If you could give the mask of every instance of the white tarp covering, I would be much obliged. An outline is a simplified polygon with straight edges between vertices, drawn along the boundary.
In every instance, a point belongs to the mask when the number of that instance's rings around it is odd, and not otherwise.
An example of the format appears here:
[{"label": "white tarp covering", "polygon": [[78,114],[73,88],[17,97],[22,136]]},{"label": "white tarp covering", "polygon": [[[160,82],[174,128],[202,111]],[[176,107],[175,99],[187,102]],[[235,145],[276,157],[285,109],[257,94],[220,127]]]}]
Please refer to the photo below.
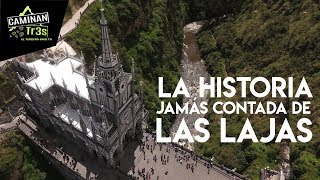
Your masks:
[{"label": "white tarp covering", "polygon": [[[72,109],[68,105],[64,104],[59,106],[54,110],[55,115],[56,114],[58,114],[61,119],[66,122],[71,124],[76,128],[81,131],[82,131],[80,123],[79,114],[76,110]],[[90,118],[82,115],[82,119],[83,119],[86,125],[87,129],[87,136],[91,138],[93,137],[91,123],[89,123],[93,120],[90,120]],[[102,138],[101,137],[98,130],[96,130],[96,136],[100,138]],[[95,124],[95,128],[101,126],[97,123],[93,121],[93,122]]]},{"label": "white tarp covering", "polygon": [[[85,79],[83,75],[73,71],[83,64],[81,62],[71,58],[67,58],[57,64],[52,64],[48,61],[43,61],[40,59],[26,64],[33,69],[34,67],[37,72],[39,76],[26,83],[33,88],[37,90],[37,85],[42,93],[43,92],[50,88],[54,83],[51,77],[51,73],[56,85],[63,87],[63,79],[67,87],[67,90],[77,94],[76,90],[76,86],[80,96],[84,98],[89,100],[89,95]],[[93,82],[93,80],[88,78],[90,86]]]}]

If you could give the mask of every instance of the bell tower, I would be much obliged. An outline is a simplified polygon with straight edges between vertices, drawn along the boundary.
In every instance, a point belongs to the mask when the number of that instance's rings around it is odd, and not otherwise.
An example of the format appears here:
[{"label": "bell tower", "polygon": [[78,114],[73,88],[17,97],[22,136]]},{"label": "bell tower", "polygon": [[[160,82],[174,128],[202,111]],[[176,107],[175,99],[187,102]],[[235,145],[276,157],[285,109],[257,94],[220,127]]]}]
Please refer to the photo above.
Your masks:
[{"label": "bell tower", "polygon": [[104,9],[105,8],[101,7],[101,18],[100,22],[101,30],[101,41],[102,49],[101,47],[102,52],[101,56],[99,56],[97,60],[97,65],[99,66],[95,66],[98,68],[96,72],[101,74],[98,74],[98,77],[101,76],[111,82],[112,81],[116,79],[121,73],[122,69],[120,65],[119,67],[119,62],[117,54],[112,53],[112,49],[108,32],[108,27],[107,22],[104,15]]},{"label": "bell tower", "polygon": [[101,1],[101,17],[100,21],[101,35],[101,55],[95,59],[94,66],[94,70],[95,82],[89,87],[89,91],[90,95],[92,101],[112,111],[116,110],[117,100],[116,96],[119,90],[120,82],[124,73],[121,65],[118,58],[117,54],[113,53],[112,50],[110,39],[108,32],[108,28],[107,21],[104,15],[104,9]]}]

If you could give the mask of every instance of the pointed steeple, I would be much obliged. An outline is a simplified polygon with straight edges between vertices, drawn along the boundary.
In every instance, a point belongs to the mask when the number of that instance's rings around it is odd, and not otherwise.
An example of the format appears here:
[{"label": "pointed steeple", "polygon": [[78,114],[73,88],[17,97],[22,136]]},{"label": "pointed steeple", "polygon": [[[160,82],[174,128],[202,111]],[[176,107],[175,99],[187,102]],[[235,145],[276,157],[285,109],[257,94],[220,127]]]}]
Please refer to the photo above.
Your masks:
[{"label": "pointed steeple", "polygon": [[82,51],[81,50],[80,59],[83,64],[84,62],[84,56]]},{"label": "pointed steeple", "polygon": [[33,70],[32,68],[33,73],[37,76],[35,77],[39,77],[39,74],[35,67],[34,63],[33,65]]},{"label": "pointed steeple", "polygon": [[102,131],[101,132],[101,136],[105,139],[107,140],[108,143],[108,136],[107,131],[106,133],[107,127],[106,125],[103,121],[101,124]]},{"label": "pointed steeple", "polygon": [[93,71],[93,73],[92,73],[94,77],[94,81],[97,82],[97,62],[96,64],[97,60],[97,57],[95,56],[94,66]]},{"label": "pointed steeple", "polygon": [[17,72],[16,72],[21,83],[24,84],[25,82],[25,78],[23,76],[19,76],[21,75]]},{"label": "pointed steeple", "polygon": [[141,99],[142,103],[144,103],[143,94],[143,81],[140,81],[139,86],[139,95]]},{"label": "pointed steeple", "polygon": [[74,67],[72,62],[70,60],[70,64],[72,69],[72,74],[74,71]]},{"label": "pointed steeple", "polygon": [[104,16],[104,9],[102,6],[102,0],[101,1],[101,18],[100,22],[101,30],[102,51],[102,55],[100,59],[99,57],[99,65],[100,65],[107,68],[108,67],[114,67],[118,62],[117,57],[116,59],[112,53],[112,49],[108,32],[108,29],[107,22]]},{"label": "pointed steeple", "polygon": [[62,82],[64,89],[68,90],[66,89],[68,89],[66,84],[63,78],[62,77]]},{"label": "pointed steeple", "polygon": [[96,128],[93,121],[92,117],[89,117],[89,118],[91,125],[91,130],[93,138],[94,139],[96,139]]},{"label": "pointed steeple", "polygon": [[37,83],[35,82],[36,89],[40,92],[41,92],[41,91]]},{"label": "pointed steeple", "polygon": [[53,76],[51,71],[50,73],[51,79],[54,85],[56,83],[55,78]]},{"label": "pointed steeple", "polygon": [[76,84],[75,85],[75,91],[78,96],[79,96],[80,91],[79,90]]},{"label": "pointed steeple", "polygon": [[83,133],[87,134],[87,130],[86,125],[82,117],[80,110],[77,110],[79,116],[80,126],[81,128]]},{"label": "pointed steeple", "polygon": [[54,50],[52,54],[53,54],[53,61],[55,64],[56,66],[58,63],[58,59],[55,52]]},{"label": "pointed steeple", "polygon": [[61,96],[63,100],[66,100],[66,96],[63,89],[61,88],[60,87],[61,91]]},{"label": "pointed steeple", "polygon": [[[132,89],[134,85],[134,79],[135,81],[134,77],[135,79],[135,63],[133,57],[132,60],[132,66],[131,70],[132,76]],[[133,88],[133,90],[134,90],[134,89]],[[132,91],[132,93],[133,93],[133,92]]]}]

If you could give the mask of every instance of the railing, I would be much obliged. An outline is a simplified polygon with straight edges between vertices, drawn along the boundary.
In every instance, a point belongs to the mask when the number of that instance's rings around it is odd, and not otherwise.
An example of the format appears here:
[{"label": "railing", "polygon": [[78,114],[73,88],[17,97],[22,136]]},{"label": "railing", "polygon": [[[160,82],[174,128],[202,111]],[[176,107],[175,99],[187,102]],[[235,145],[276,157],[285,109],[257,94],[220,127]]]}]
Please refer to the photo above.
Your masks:
[{"label": "railing", "polygon": [[[212,161],[208,158],[201,155],[197,154],[193,151],[187,148],[176,143],[171,142],[170,144],[173,146],[166,146],[170,148],[172,147],[173,149],[174,147],[178,148],[183,151],[196,156],[197,162],[201,163],[208,166],[209,164],[213,170],[214,169],[220,173],[226,175],[226,176],[230,176],[230,174],[240,179],[248,180],[250,179],[246,177],[224,166],[216,162]],[[151,132],[147,132],[152,135],[155,136],[155,133]]]},{"label": "railing", "polygon": [[[171,143],[172,145],[173,146],[178,148],[191,154],[192,154],[196,155],[198,163],[203,163],[205,165],[212,165],[211,169],[212,168],[215,169],[221,173],[222,173],[226,174],[221,170],[227,171],[225,172],[232,174],[234,176],[238,177],[238,178],[247,180],[248,178],[220,164],[216,162],[212,161],[208,158],[201,155],[197,154],[189,149],[176,143]],[[202,159],[202,162],[201,161]]]},{"label": "railing", "polygon": [[[29,128],[29,126],[27,124],[23,123],[19,125],[18,128],[30,141],[31,139],[31,141],[35,148],[36,149],[41,153],[44,153],[48,156],[46,157],[50,157],[50,160],[56,161],[55,162],[66,170],[73,175],[75,179],[86,179],[79,174],[63,164],[63,163],[50,154],[50,151],[48,150],[40,144],[35,141],[35,139],[31,138],[27,133],[25,129],[25,128]],[[32,129],[31,131],[33,132]]]}]

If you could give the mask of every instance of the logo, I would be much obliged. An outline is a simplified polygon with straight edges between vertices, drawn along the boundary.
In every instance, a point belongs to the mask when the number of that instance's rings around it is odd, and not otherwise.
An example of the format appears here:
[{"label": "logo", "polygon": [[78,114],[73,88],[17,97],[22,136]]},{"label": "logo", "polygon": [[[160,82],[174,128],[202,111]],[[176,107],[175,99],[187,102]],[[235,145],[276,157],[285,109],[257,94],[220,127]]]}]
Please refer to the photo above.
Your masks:
[{"label": "logo", "polygon": [[30,7],[26,6],[24,10],[18,15],[20,16],[13,16],[7,17],[8,26],[9,32],[9,37],[12,38],[19,39],[22,41],[52,41],[52,38],[49,37],[49,29],[48,24],[50,23],[49,18],[49,13],[47,12],[37,13],[33,13]]},{"label": "logo", "polygon": [[68,0],[0,0],[0,61],[30,53],[54,46],[58,40],[62,25],[68,2]]}]

